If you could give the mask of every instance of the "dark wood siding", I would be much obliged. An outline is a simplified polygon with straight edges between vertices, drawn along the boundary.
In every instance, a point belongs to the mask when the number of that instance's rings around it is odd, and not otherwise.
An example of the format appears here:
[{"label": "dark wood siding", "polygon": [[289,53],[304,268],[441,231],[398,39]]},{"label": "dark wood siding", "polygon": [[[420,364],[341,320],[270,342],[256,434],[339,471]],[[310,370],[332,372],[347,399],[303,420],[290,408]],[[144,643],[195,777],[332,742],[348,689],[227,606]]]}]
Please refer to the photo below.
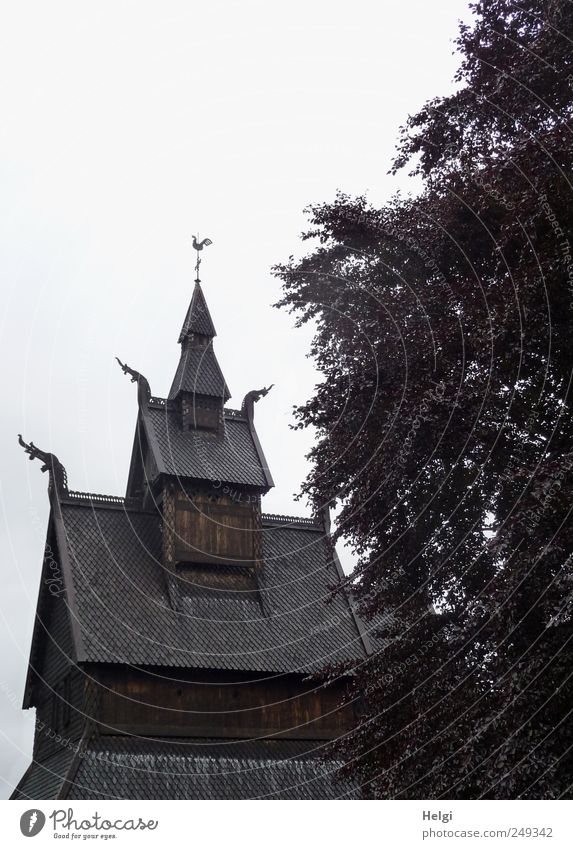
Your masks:
[{"label": "dark wood siding", "polygon": [[260,735],[298,739],[328,739],[337,736],[352,727],[354,717],[351,709],[339,707],[344,691],[342,684],[316,689],[296,676],[287,676],[265,680],[235,680],[220,673],[202,674],[193,681],[188,671],[179,673],[171,670],[164,675],[147,673],[123,667],[100,672],[100,720],[102,733],[130,733],[147,735],[240,738]]},{"label": "dark wood siding", "polygon": [[221,496],[217,501],[202,495],[195,496],[192,500],[185,496],[177,495],[175,507],[175,560],[180,561],[202,563],[241,562],[252,563],[255,555],[254,537],[256,525],[255,505],[251,503],[243,503],[228,496]]}]

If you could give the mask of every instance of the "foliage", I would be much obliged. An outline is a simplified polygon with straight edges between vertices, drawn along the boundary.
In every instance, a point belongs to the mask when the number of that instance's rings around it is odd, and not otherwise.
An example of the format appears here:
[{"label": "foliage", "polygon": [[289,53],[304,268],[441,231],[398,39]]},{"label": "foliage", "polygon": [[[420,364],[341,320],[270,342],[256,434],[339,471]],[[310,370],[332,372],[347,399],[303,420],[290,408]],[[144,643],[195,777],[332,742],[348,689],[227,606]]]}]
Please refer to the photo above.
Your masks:
[{"label": "foliage", "polygon": [[461,26],[457,44],[462,60],[455,94],[432,101],[408,121],[401,134],[394,170],[409,166],[425,180],[420,196],[395,198],[381,209],[346,195],[309,208],[311,253],[275,268],[285,287],[281,306],[295,312],[300,323],[315,319],[317,329],[311,352],[324,378],[309,401],[297,410],[298,427],[314,426],[319,434],[304,491],[316,506],[339,504],[338,535],[349,539],[359,557],[351,586],[378,648],[369,661],[355,669],[353,697],[360,705],[361,723],[334,747],[346,762],[345,771],[363,784],[367,792],[383,798],[554,798],[567,794],[571,783],[573,632],[573,531],[570,513],[573,491],[573,450],[571,412],[571,336],[573,309],[573,227],[570,180],[572,171],[573,6],[566,0],[487,0],[474,4],[474,26]]}]

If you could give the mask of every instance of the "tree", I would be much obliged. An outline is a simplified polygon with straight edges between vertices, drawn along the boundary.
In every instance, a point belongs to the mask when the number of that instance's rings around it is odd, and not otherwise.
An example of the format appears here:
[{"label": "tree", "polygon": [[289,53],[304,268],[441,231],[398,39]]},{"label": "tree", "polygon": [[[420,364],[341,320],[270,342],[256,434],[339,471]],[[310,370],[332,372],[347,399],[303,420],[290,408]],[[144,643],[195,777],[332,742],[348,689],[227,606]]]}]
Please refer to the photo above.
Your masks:
[{"label": "tree", "polygon": [[306,257],[276,266],[285,293],[279,305],[296,313],[298,322],[317,322],[311,353],[324,378],[309,401],[297,410],[298,427],[315,426],[319,438],[310,455],[312,470],[302,490],[316,506],[340,505],[336,536],[349,539],[359,559],[349,584],[377,642],[378,652],[354,670],[353,697],[360,703],[361,719],[354,731],[334,746],[345,762],[344,772],[361,782],[367,792],[383,798],[552,798],[567,794],[573,778],[571,763],[573,686],[573,531],[570,512],[573,492],[570,343],[573,311],[571,152],[573,6],[564,0],[514,2],[486,0],[473,4],[474,26],[461,26],[457,44],[462,60],[455,94],[432,101],[405,123],[393,169],[408,167],[423,177],[424,190],[416,197],[396,197],[381,209],[345,194],[309,208],[310,228],[302,237],[315,245]]}]

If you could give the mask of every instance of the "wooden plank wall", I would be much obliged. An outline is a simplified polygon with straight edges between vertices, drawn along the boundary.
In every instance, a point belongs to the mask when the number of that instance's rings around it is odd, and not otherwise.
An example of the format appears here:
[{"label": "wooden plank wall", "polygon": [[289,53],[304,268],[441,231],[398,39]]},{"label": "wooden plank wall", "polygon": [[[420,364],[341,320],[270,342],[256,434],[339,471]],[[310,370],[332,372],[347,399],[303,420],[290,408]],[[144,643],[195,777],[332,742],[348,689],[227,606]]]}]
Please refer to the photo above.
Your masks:
[{"label": "wooden plank wall", "polygon": [[183,494],[177,494],[175,504],[175,559],[179,561],[198,562],[245,562],[250,563],[254,561],[255,504],[236,500],[224,495],[215,501],[205,495],[197,495],[191,500]]},{"label": "wooden plank wall", "polygon": [[267,680],[238,681],[221,673],[199,673],[197,680],[180,680],[185,676],[190,677],[188,671],[169,670],[162,675],[120,667],[100,673],[99,720],[101,733],[130,733],[154,736],[239,737],[266,736],[299,739],[328,739],[338,736],[354,725],[354,712],[349,708],[338,708],[345,690],[342,684],[317,689],[295,676],[274,677]]}]

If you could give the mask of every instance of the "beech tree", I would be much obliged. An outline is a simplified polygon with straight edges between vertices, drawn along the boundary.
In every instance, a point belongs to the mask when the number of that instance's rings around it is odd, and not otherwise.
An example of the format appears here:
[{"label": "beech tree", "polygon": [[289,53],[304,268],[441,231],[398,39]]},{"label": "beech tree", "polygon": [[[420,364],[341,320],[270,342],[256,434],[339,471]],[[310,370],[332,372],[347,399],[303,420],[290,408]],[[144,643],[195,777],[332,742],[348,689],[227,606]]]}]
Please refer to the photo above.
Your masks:
[{"label": "beech tree", "polygon": [[572,209],[573,5],[566,0],[484,0],[473,5],[473,24],[461,25],[457,45],[461,58],[455,94],[433,100],[405,122],[392,170],[406,168],[423,178],[423,190],[414,197],[397,196],[381,209],[346,194],[308,208],[310,253],[275,267],[284,287],[280,306],[295,312],[299,324],[313,319],[317,326],[311,352],[323,378],[310,399],[296,411],[298,427],[313,426],[318,434],[303,492],[317,508],[327,504],[339,506],[336,536],[350,541],[358,561],[348,583],[378,649],[369,661],[354,668],[352,697],[359,705],[360,719],[352,733],[336,742],[334,752],[368,794],[383,798],[556,798],[570,794],[573,746],[573,587],[571,349],[573,307]]}]

